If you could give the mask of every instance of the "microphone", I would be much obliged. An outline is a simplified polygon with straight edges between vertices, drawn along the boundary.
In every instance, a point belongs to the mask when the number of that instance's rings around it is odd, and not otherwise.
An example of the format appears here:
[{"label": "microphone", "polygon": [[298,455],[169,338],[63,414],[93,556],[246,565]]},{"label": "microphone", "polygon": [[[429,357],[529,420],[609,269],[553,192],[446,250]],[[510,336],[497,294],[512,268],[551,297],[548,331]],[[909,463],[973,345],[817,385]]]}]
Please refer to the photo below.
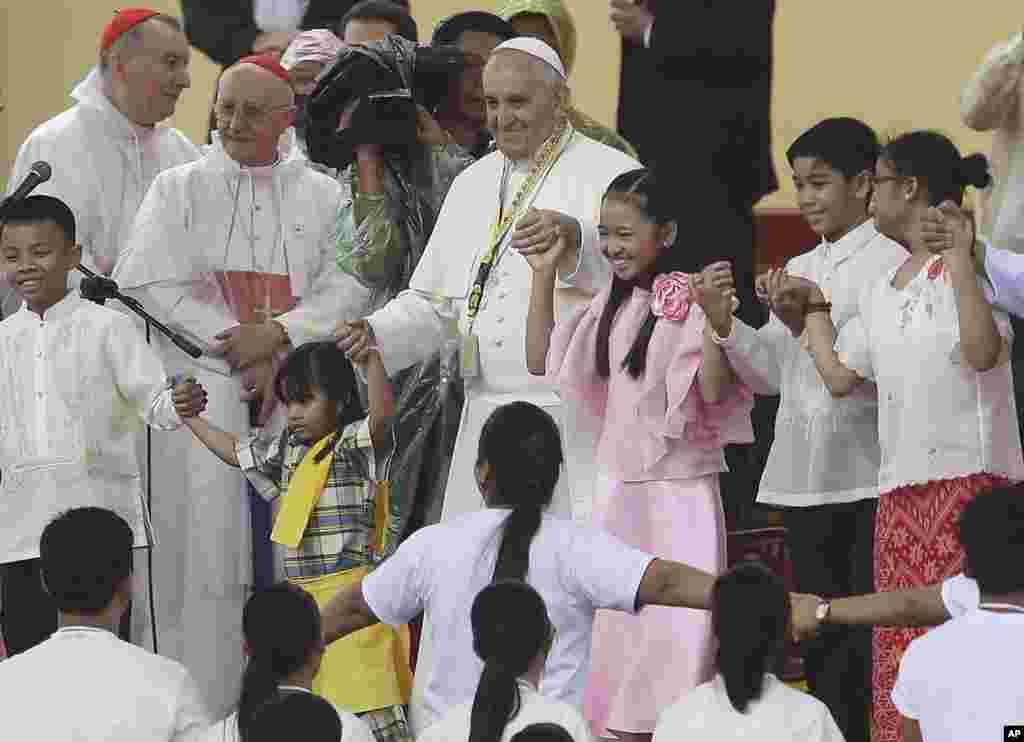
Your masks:
[{"label": "microphone", "polygon": [[37,161],[31,167],[28,173],[14,192],[2,202],[6,206],[25,199],[29,194],[34,189],[51,178],[52,170],[51,166],[45,161]]}]

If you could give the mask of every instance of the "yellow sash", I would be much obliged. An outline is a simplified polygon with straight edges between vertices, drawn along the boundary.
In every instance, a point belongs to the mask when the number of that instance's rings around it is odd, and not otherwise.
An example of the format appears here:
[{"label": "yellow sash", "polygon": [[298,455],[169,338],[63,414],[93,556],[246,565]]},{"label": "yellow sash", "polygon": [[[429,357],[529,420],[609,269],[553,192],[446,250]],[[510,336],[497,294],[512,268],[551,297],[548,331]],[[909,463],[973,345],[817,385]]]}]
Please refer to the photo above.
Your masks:
[{"label": "yellow sash", "polygon": [[293,548],[297,547],[304,532],[310,516],[324,489],[334,456],[333,451],[317,463],[316,456],[323,448],[334,440],[333,435],[328,435],[310,448],[290,480],[271,534],[271,541]]},{"label": "yellow sash", "polygon": [[[397,628],[383,624],[377,624],[354,633],[329,645],[313,685],[314,692],[351,713],[359,713],[408,703],[412,685],[412,674],[409,666],[410,640],[407,625]],[[359,567],[350,570],[316,578],[293,578],[291,582],[303,588],[312,595],[321,609],[344,588],[356,582],[370,572],[368,567]]]},{"label": "yellow sash", "polygon": [[[290,480],[272,530],[271,541],[297,549],[312,512],[324,489],[334,455],[333,451],[319,462],[315,461],[317,455],[331,440],[331,436],[327,436],[312,447],[306,454]],[[372,481],[374,504],[374,524],[373,553],[378,556],[382,555],[389,541],[390,505],[391,482],[385,479]]]}]

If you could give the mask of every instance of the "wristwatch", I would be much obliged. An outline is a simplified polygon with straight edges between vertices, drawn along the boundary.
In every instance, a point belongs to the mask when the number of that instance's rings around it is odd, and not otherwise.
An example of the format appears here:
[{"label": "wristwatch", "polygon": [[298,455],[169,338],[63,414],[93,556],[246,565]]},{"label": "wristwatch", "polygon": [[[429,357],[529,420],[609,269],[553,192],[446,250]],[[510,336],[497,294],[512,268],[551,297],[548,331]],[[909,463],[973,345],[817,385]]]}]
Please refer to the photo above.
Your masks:
[{"label": "wristwatch", "polygon": [[815,615],[819,623],[825,623],[830,615],[831,602],[824,601],[818,604]]}]

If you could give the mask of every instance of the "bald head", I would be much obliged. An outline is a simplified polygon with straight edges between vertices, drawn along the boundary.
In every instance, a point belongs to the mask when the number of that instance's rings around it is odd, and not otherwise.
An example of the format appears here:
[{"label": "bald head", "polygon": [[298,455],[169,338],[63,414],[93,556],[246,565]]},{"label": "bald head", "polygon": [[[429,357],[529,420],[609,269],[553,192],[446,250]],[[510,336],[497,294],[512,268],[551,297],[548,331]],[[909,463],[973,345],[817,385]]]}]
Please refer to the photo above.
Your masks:
[{"label": "bald head", "polygon": [[494,134],[498,148],[512,160],[521,160],[532,158],[547,139],[551,136],[563,115],[568,102],[568,89],[559,72],[539,58],[518,50],[500,49],[495,51],[484,68],[483,82],[488,114],[488,125]]},{"label": "bald head", "polygon": [[219,83],[215,114],[224,149],[233,159],[244,165],[252,166],[268,164],[276,159],[280,137],[294,121],[294,94],[290,84],[273,72],[256,64],[241,62],[226,70]]}]

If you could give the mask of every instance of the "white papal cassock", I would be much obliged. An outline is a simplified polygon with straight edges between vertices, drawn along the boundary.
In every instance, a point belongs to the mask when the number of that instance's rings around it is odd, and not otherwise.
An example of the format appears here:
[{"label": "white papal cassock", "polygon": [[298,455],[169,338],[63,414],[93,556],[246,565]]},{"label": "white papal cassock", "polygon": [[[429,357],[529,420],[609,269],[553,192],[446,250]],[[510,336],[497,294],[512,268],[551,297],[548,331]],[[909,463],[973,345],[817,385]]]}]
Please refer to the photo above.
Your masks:
[{"label": "white papal cassock", "polygon": [[[443,520],[483,506],[474,475],[479,434],[488,415],[499,406],[515,400],[529,401],[547,410],[560,425],[566,450],[566,470],[558,485],[551,511],[567,515],[575,508],[579,514],[589,501],[593,467],[591,447],[580,444],[565,409],[549,384],[528,372],[525,359],[525,331],[532,272],[524,257],[507,249],[510,234],[505,237],[500,259],[493,269],[473,331],[479,337],[480,375],[466,381],[466,400],[445,494]],[[424,254],[410,282],[411,287],[368,318],[390,375],[435,353],[451,331],[445,312],[454,311],[464,332],[466,325],[463,309],[498,211],[505,156],[498,151],[479,160],[456,178],[446,198]],[[583,230],[579,267],[572,275],[560,276],[564,285],[598,292],[610,279],[609,267],[598,249],[597,223],[603,192],[616,176],[641,165],[623,153],[575,133],[531,202],[534,209],[559,211],[579,220]],[[437,627],[424,627],[417,667],[411,723],[418,730],[420,725],[419,692],[435,669],[429,665],[430,645]],[[528,163],[514,163],[506,192],[506,209],[528,173]],[[455,668],[436,668],[438,672],[453,672]]]},{"label": "white papal cassock", "polygon": [[[114,107],[104,92],[102,74],[95,67],[70,95],[77,102],[74,106],[37,127],[20,147],[8,184],[8,190],[16,189],[35,161],[44,160],[52,166],[52,178],[32,192],[61,198],[71,209],[76,219],[77,241],[83,246],[83,263],[109,275],[130,231],[136,213],[156,175],[166,169],[190,162],[200,157],[198,149],[177,129],[163,124],[150,128],[135,125]],[[77,284],[77,272],[70,277]]]},{"label": "white papal cassock", "polygon": [[[336,267],[333,231],[341,190],[334,180],[309,168],[293,146],[286,149],[275,166],[251,168],[239,166],[217,141],[199,161],[161,173],[149,191],[114,277],[122,289],[140,299],[156,316],[209,351],[215,335],[242,322],[261,321],[269,310],[285,327],[293,344],[332,337],[335,322],[365,312],[368,292]],[[158,436],[153,446],[154,489],[153,522],[161,548],[154,556],[159,652],[182,661],[194,674],[214,713],[226,712],[234,702],[242,665],[241,612],[251,580],[249,507],[243,493],[243,478],[190,437]],[[162,342],[169,373],[193,372],[209,393],[208,419],[223,429],[241,434],[248,432],[247,406],[240,399],[240,379],[221,358],[209,354],[194,362],[174,347]]]}]

